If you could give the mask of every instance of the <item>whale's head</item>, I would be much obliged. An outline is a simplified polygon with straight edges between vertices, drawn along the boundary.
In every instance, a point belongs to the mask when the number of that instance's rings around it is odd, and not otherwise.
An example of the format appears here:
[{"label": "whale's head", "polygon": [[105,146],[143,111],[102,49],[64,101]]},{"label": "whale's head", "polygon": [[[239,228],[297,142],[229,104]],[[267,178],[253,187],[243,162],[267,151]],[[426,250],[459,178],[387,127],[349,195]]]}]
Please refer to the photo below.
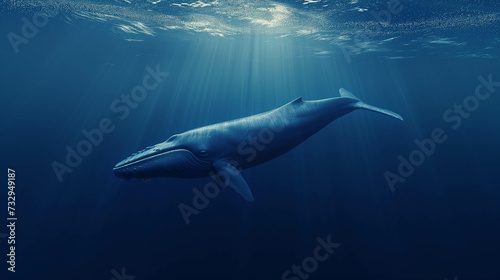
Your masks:
[{"label": "whale's head", "polygon": [[122,179],[129,180],[127,179],[137,178],[145,180],[154,177],[162,177],[195,178],[208,176],[213,167],[213,163],[209,156],[208,148],[201,145],[199,141],[195,141],[194,136],[189,134],[179,134],[171,137],[166,141],[147,148],[132,155],[119,163],[114,167],[113,171],[116,176]]}]

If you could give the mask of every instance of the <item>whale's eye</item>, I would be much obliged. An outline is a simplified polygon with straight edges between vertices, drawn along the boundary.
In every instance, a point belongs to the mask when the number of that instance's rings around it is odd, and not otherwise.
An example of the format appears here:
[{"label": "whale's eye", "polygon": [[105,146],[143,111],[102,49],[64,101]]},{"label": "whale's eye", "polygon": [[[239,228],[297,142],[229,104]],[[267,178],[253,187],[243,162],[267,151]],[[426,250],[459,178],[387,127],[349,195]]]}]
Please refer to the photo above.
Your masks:
[{"label": "whale's eye", "polygon": [[200,150],[198,154],[202,157],[203,157],[207,156],[208,152],[205,150]]}]

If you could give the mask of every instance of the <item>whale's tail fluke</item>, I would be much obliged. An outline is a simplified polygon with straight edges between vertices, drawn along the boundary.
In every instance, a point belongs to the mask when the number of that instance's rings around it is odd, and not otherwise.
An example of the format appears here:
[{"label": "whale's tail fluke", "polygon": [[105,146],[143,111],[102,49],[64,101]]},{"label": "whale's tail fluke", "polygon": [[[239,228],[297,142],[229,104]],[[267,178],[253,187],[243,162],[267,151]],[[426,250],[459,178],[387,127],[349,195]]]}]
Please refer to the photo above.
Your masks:
[{"label": "whale's tail fluke", "polygon": [[403,120],[403,118],[398,114],[392,111],[380,108],[367,104],[363,102],[357,97],[355,95],[348,91],[343,88],[339,90],[341,97],[351,98],[359,101],[353,105],[353,106],[357,108],[371,111],[390,116],[398,119]]}]

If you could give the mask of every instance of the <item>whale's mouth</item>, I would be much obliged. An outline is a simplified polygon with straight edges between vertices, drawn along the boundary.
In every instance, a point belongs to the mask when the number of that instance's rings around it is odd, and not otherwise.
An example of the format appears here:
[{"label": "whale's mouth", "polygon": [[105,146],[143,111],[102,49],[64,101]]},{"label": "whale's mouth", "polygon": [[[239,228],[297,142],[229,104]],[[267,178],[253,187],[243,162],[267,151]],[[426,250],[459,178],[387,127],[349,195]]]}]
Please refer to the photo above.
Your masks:
[{"label": "whale's mouth", "polygon": [[169,153],[178,152],[187,152],[192,154],[189,150],[183,149],[171,149],[169,150],[159,151],[153,152],[143,156],[132,155],[132,156],[122,161],[115,165],[114,170],[130,166],[139,163],[158,157],[169,154]]},{"label": "whale's mouth", "polygon": [[113,169],[114,174],[118,177],[125,180],[136,178],[142,179],[156,177],[176,177],[183,178],[202,177],[207,176],[208,170],[211,166],[210,161],[201,159],[196,156],[189,150],[177,147],[173,148],[160,150],[155,148],[146,150],[142,152],[137,153],[117,164]]}]

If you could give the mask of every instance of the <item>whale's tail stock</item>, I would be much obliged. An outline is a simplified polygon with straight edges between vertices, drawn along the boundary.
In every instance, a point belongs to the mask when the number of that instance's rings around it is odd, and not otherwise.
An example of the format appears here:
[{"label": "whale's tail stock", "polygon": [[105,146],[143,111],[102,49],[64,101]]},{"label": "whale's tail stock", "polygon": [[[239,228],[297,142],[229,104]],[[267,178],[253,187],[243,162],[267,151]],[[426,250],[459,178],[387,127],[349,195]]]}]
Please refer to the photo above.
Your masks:
[{"label": "whale's tail stock", "polygon": [[342,87],[339,91],[342,98],[343,97],[354,99],[359,101],[353,104],[353,106],[357,108],[375,112],[393,117],[402,120],[404,119],[398,114],[392,111],[376,107],[365,103],[360,100],[360,99],[350,92],[343,88]]}]

